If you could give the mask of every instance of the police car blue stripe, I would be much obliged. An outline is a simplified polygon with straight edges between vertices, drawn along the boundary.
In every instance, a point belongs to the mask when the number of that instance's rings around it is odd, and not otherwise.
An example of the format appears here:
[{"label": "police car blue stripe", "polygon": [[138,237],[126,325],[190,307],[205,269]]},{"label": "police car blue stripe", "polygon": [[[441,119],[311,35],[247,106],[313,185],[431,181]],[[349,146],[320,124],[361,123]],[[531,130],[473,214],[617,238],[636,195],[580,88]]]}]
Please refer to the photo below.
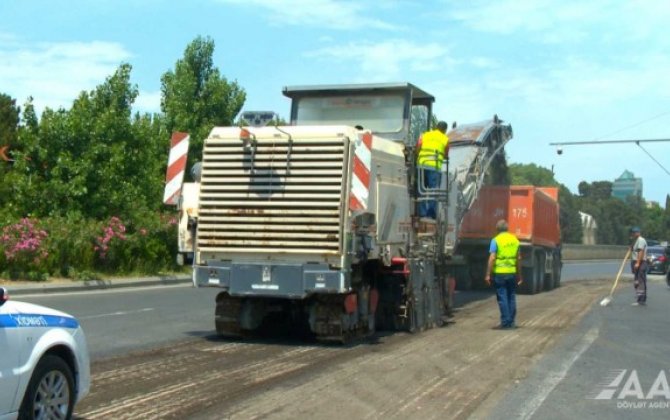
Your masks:
[{"label": "police car blue stripe", "polygon": [[39,327],[56,327],[72,329],[78,328],[79,324],[77,320],[71,317],[67,317],[54,315],[30,314],[0,314],[0,328],[16,328]]}]

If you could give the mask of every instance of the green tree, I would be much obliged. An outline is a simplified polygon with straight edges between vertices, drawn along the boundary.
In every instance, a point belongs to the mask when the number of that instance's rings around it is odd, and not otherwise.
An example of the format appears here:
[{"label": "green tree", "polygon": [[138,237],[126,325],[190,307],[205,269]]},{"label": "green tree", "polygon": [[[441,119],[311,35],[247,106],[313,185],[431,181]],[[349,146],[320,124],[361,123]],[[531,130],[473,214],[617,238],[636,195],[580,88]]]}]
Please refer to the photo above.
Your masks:
[{"label": "green tree", "polygon": [[16,100],[5,94],[0,93],[0,147],[7,145],[8,146],[13,145],[16,143],[18,132],[18,128],[20,109],[16,104]]},{"label": "green tree", "polygon": [[24,109],[20,117],[22,123],[18,128],[16,140],[16,145],[13,149],[12,154],[14,161],[11,169],[4,174],[3,181],[4,190],[0,201],[1,209],[5,216],[4,220],[0,220],[1,223],[6,223],[14,217],[25,216],[34,213],[42,202],[41,198],[43,192],[41,167],[37,164],[46,152],[39,145],[38,132],[39,134],[38,119],[32,103],[32,98],[28,98],[28,100],[24,105]]},{"label": "green tree", "polygon": [[578,204],[581,210],[592,215],[595,219],[598,226],[597,235],[597,242],[601,244],[624,245],[629,243],[629,229],[633,226],[640,226],[645,216],[642,211],[643,205],[630,202],[626,202],[612,197],[607,198],[593,197],[578,197]]},{"label": "green tree", "polygon": [[[160,147],[167,135],[161,128],[162,118],[146,115],[132,117],[132,106],[138,94],[138,87],[130,83],[132,66],[124,64],[102,84],[90,93],[81,95],[75,102],[68,116],[69,123],[78,144],[68,150],[77,150],[75,158],[84,162],[73,167],[73,174],[81,176],[81,192],[85,194],[79,204],[84,214],[98,219],[116,215],[127,217],[151,209],[158,209],[160,205],[160,192],[164,175],[164,166],[167,159],[167,148]],[[80,191],[70,191],[75,194]]]},{"label": "green tree", "polygon": [[191,137],[190,143],[189,164],[200,159],[204,140],[214,126],[231,126],[243,105],[246,97],[245,91],[235,82],[228,82],[213,64],[214,42],[211,38],[197,37],[186,47],[183,58],[177,61],[174,70],[170,70],[161,76],[162,92],[161,108],[165,116],[166,132],[181,131],[188,132]]},{"label": "green tree", "polygon": [[141,145],[134,142],[130,125],[131,107],[138,94],[137,87],[130,85],[131,65],[124,64],[100,86],[90,93],[82,92],[74,102],[71,110],[57,113],[45,112],[40,123],[40,141],[49,145],[51,150],[47,157],[48,179],[49,187],[54,193],[49,213],[69,208],[95,218],[102,218],[112,214],[117,215],[127,209],[127,205],[137,203],[137,186],[130,181],[128,170],[134,155]]},{"label": "green tree", "polygon": [[655,204],[648,207],[644,207],[641,228],[645,237],[660,240],[664,240],[668,238],[667,233],[667,229],[665,226],[665,212],[659,205]]},{"label": "green tree", "polygon": [[596,199],[607,199],[611,197],[612,193],[613,183],[609,181],[597,181],[590,183],[583,181],[578,184],[579,196],[586,197]]},{"label": "green tree", "polygon": [[[16,100],[5,94],[0,94],[0,148],[2,153],[6,153],[8,158],[12,157],[9,146],[14,147],[17,143],[19,123],[20,110],[15,101]],[[6,217],[7,207],[12,204],[13,197],[11,184],[7,182],[8,175],[12,168],[9,163],[0,158],[0,177],[3,181],[0,185],[0,222]]]},{"label": "green tree", "polygon": [[666,240],[670,240],[670,193],[666,197],[665,207],[664,207],[662,223],[663,235],[660,239]]},{"label": "green tree", "polygon": [[579,209],[577,201],[575,197],[566,186],[560,183],[559,190],[559,201],[560,211],[559,216],[561,231],[562,241],[566,243],[582,243],[582,236],[583,234],[581,218],[579,214]]},{"label": "green tree", "polygon": [[124,217],[151,209],[159,209],[165,161],[167,161],[167,149],[160,147],[166,134],[161,128],[162,119],[148,115],[131,117],[132,105],[138,94],[138,88],[130,83],[131,65],[123,64],[103,83],[90,92],[82,92],[74,102],[71,109],[45,109],[38,124],[31,104],[27,103],[24,119],[25,123],[19,131],[19,155],[13,171],[14,198],[17,207],[15,215],[58,216],[73,213],[96,219],[103,219],[114,215]]},{"label": "green tree", "polygon": [[134,175],[133,181],[137,183],[140,188],[138,192],[144,199],[146,208],[155,211],[162,210],[162,198],[164,187],[165,173],[168,156],[168,150],[165,144],[165,139],[171,137],[165,128],[164,118],[161,114],[143,115],[136,114],[133,120],[132,127],[133,138],[144,146],[136,151],[129,162],[131,171]]},{"label": "green tree", "polygon": [[515,185],[554,186],[558,186],[558,182],[555,180],[554,175],[551,170],[531,163],[532,164],[511,164],[509,168],[511,176],[511,183]]}]

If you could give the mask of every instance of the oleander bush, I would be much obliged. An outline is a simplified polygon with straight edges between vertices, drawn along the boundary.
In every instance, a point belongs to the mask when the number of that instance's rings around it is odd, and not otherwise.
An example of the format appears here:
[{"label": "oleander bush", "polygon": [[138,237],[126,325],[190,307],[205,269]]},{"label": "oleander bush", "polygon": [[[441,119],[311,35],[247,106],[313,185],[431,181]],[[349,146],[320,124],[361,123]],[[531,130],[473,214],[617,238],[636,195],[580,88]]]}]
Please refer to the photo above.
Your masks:
[{"label": "oleander bush", "polygon": [[76,279],[92,279],[101,275],[154,274],[177,269],[175,262],[177,235],[175,217],[158,213],[144,213],[126,221],[115,215],[104,221],[90,220],[74,214],[44,218],[22,218],[0,227],[0,277],[12,279],[45,280],[49,277],[62,277]]}]

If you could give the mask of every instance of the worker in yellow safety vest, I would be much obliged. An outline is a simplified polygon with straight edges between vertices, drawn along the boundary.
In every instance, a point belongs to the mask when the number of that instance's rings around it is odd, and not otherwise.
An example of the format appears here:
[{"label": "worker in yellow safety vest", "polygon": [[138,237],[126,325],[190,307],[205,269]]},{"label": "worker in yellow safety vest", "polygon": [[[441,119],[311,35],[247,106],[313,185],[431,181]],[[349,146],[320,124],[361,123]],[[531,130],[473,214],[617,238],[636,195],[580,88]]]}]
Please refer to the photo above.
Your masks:
[{"label": "worker in yellow safety vest", "polygon": [[508,232],[508,223],[502,219],[497,222],[496,227],[498,235],[492,239],[490,244],[488,264],[485,280],[488,285],[492,285],[491,278],[493,275],[493,284],[496,290],[497,299],[500,311],[501,317],[500,325],[495,328],[500,329],[507,329],[516,328],[515,322],[516,312],[516,287],[523,283],[521,267],[521,255],[519,251],[519,241],[516,236]]},{"label": "worker in yellow safety vest", "polygon": [[[449,140],[446,134],[447,128],[447,122],[441,121],[437,123],[435,129],[422,134],[418,141],[417,148],[418,152],[417,159],[417,163],[421,171],[423,182],[424,189],[435,189],[439,187],[440,181],[440,172],[444,160],[448,154],[448,144]],[[437,210],[437,205],[435,200],[421,200],[419,206],[419,216],[423,218],[436,218]]]}]

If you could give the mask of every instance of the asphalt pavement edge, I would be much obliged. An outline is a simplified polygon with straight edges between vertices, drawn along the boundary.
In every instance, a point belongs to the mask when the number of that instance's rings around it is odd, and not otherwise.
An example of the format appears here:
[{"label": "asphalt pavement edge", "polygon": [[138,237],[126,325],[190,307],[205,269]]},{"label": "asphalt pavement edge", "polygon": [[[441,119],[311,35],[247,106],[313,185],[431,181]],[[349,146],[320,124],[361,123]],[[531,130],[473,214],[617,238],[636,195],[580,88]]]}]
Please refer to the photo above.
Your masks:
[{"label": "asphalt pavement edge", "polygon": [[191,283],[192,280],[190,275],[184,274],[182,275],[154,276],[135,278],[106,279],[102,280],[91,280],[68,283],[53,283],[49,284],[36,282],[35,284],[22,284],[14,286],[10,283],[1,286],[6,287],[11,297],[15,296],[39,294],[76,292],[122,288],[177,285]]}]

